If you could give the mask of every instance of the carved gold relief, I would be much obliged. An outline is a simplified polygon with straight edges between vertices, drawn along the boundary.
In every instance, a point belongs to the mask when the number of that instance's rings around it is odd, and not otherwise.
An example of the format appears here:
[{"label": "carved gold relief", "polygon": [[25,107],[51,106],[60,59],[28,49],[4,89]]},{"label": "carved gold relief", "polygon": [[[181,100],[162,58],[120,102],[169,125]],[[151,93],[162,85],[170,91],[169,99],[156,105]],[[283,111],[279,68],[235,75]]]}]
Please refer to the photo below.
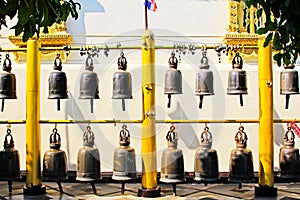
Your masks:
[{"label": "carved gold relief", "polygon": [[[42,33],[40,35],[39,40],[42,47],[61,47],[66,46],[71,44],[72,40],[72,36],[66,32],[66,27],[65,23],[61,23],[59,24],[55,24],[48,28],[49,32],[49,33],[46,34]],[[27,46],[27,43],[22,42],[22,36],[16,36],[10,35],[8,38],[12,43],[18,47],[23,48]],[[53,54],[60,53],[62,56],[64,52],[60,51],[51,50],[47,51],[42,51],[42,59],[48,59],[49,54]],[[18,61],[25,55],[24,53],[16,52],[14,52],[15,56],[15,60]]]},{"label": "carved gold relief", "polygon": [[[257,46],[259,36],[255,33],[258,26],[258,21],[256,15],[256,10],[252,5],[249,9],[245,4],[244,1],[240,1],[228,0],[229,6],[229,25],[227,29],[228,33],[224,35],[223,42],[230,46]],[[241,53],[249,55],[255,53],[257,54],[257,48],[250,49],[252,48],[245,48]]]}]

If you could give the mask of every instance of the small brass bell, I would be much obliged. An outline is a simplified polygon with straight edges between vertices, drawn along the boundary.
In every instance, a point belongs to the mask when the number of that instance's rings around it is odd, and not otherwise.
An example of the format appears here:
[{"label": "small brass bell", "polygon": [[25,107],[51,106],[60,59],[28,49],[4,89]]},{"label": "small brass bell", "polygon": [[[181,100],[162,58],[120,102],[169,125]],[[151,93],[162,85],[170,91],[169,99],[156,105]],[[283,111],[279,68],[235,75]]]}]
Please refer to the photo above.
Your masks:
[{"label": "small brass bell", "polygon": [[167,94],[168,96],[168,103],[167,107],[170,108],[171,104],[171,95],[174,94],[182,94],[182,75],[180,70],[177,70],[178,60],[175,56],[175,54],[176,53],[172,52],[168,62],[169,64],[169,69],[166,71],[165,76],[165,83],[164,94]]},{"label": "small brass bell", "polygon": [[12,72],[11,74],[12,66],[11,61],[9,57],[9,54],[6,54],[6,57],[3,63],[3,72],[0,73],[0,99],[2,99],[1,113],[2,112],[4,111],[4,99],[17,99],[16,92],[16,79],[14,74]]},{"label": "small brass bell", "polygon": [[[113,174],[112,179],[115,180],[124,182],[127,181],[138,178],[137,177],[136,171],[136,167],[135,150],[131,147],[130,146],[130,133],[128,130],[126,125],[123,125],[119,135],[120,137],[120,142],[119,140],[120,147],[116,148],[114,152],[114,161]],[[121,193],[124,194],[124,184],[122,184]]]},{"label": "small brass bell", "polygon": [[54,61],[54,71],[50,73],[48,81],[49,81],[49,94],[48,99],[57,99],[57,110],[60,110],[60,99],[66,99],[68,98],[67,89],[67,81],[66,74],[60,70],[62,70],[62,62],[59,54],[58,54]]},{"label": "small brass bell", "polygon": [[60,192],[63,192],[60,182],[68,179],[67,159],[66,155],[64,151],[60,150],[61,144],[61,138],[56,128],[54,128],[51,134],[49,139],[50,145],[50,150],[49,150],[44,153],[43,162],[43,169],[42,173],[43,177],[44,180],[55,181],[57,182],[59,186]]},{"label": "small brass bell", "polygon": [[93,112],[93,99],[100,99],[99,95],[99,91],[98,86],[99,80],[97,74],[98,73],[93,72],[94,67],[93,64],[93,60],[90,54],[89,54],[86,60],[86,62],[85,71],[81,74],[80,81],[80,94],[79,99],[90,99],[91,111],[92,114]]},{"label": "small brass bell", "polygon": [[9,189],[9,193],[13,192],[12,191],[12,180],[16,180],[21,178],[20,173],[20,163],[19,154],[18,150],[14,149],[14,142],[12,134],[11,136],[11,131],[10,126],[8,126],[7,131],[4,142],[4,149],[0,151],[0,180],[7,181],[8,181]]},{"label": "small brass bell", "polygon": [[294,141],[294,137],[295,137],[294,133],[291,129],[291,125],[288,125],[288,129],[284,136],[284,146],[280,148],[279,159],[280,170],[279,171],[279,177],[289,179],[299,179],[300,177],[300,166],[299,153],[299,149],[294,147],[295,142]]},{"label": "small brass bell", "polygon": [[168,132],[166,137],[168,145],[168,149],[165,149],[162,154],[161,161],[161,174],[160,181],[165,183],[169,183],[173,184],[173,192],[176,196],[176,184],[185,181],[184,170],[184,160],[182,150],[178,149],[177,150],[178,139],[178,135],[176,131],[175,132],[175,127],[172,125],[169,132]]},{"label": "small brass bell", "polygon": [[128,72],[126,72],[127,66],[127,60],[123,52],[121,52],[121,56],[118,59],[118,71],[114,73],[113,78],[113,92],[112,99],[122,99],[122,110],[125,111],[125,99],[132,99],[132,81],[131,74]]},{"label": "small brass bell", "polygon": [[227,94],[230,95],[240,95],[240,105],[243,106],[243,100],[242,95],[244,94],[248,94],[247,89],[247,80],[246,71],[242,70],[243,66],[243,62],[242,57],[238,54],[240,53],[236,53],[236,54],[232,61],[232,67],[233,69],[229,72],[228,79],[228,83]]},{"label": "small brass bell", "polygon": [[295,70],[294,69],[295,65],[293,64],[288,65],[290,66],[284,66],[285,69],[280,73],[280,94],[282,95],[286,95],[286,102],[285,109],[288,109],[289,105],[289,101],[290,95],[297,94],[299,94],[299,83],[298,72]]},{"label": "small brass bell", "polygon": [[202,107],[203,99],[205,95],[214,95],[213,78],[213,73],[210,69],[209,71],[208,59],[206,56],[206,51],[205,49],[202,53],[203,56],[202,56],[201,60],[200,71],[197,72],[196,77],[196,95],[200,96],[200,101],[199,106],[200,110]]},{"label": "small brass bell", "polygon": [[195,154],[194,159],[194,165],[195,175],[194,180],[197,181],[210,182],[214,182],[218,180],[219,178],[218,158],[217,151],[213,149],[211,149],[212,143],[212,135],[207,126],[204,128],[204,132],[201,135],[201,141],[200,148],[198,148]]},{"label": "small brass bell", "polygon": [[248,139],[243,126],[240,126],[238,131],[235,136],[236,146],[236,148],[231,151],[230,158],[230,168],[229,181],[234,182],[240,183],[245,182],[253,182],[254,180],[253,160],[252,151],[246,148],[247,146],[247,141]]}]

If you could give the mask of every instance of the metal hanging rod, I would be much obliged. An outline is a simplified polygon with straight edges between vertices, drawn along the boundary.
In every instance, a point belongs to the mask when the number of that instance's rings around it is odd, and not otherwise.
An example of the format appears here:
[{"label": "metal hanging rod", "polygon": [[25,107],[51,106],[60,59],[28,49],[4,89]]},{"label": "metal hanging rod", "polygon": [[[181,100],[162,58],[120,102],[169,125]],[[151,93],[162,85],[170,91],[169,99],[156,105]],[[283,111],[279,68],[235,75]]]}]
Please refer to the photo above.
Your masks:
[{"label": "metal hanging rod", "polygon": [[[83,47],[89,49],[93,49],[91,48],[95,47],[99,49],[109,48],[111,50],[140,50],[142,46],[123,46],[119,47],[115,46],[97,46],[87,45]],[[48,51],[50,50],[55,51],[70,51],[74,50],[78,51],[83,49],[82,48],[83,46],[66,46],[62,47],[40,47],[40,51]],[[17,48],[0,48],[0,52],[10,52],[23,51],[27,51],[27,48],[19,48],[15,47]],[[198,45],[193,47],[196,49],[204,49],[202,48],[209,49],[216,49],[218,46],[219,45],[208,45],[210,46],[202,45]],[[259,47],[255,46],[238,46],[240,47],[235,47],[235,49],[241,49],[239,50],[248,49],[256,49]],[[161,46],[157,45],[159,46],[155,46],[155,49],[159,50],[160,49],[177,49],[173,47],[175,46]],[[222,46],[221,43],[219,46]]]},{"label": "metal hanging rod", "polygon": [[[235,119],[205,120],[207,119],[199,120],[185,120],[175,119],[171,119],[169,120],[156,120],[156,123],[259,123],[259,119]],[[110,120],[40,120],[39,122],[42,124],[53,124],[51,123],[65,124],[74,123],[72,124],[86,123],[84,124],[91,123],[104,123],[102,124],[109,123],[141,123],[144,121],[140,120],[118,120],[112,119]],[[25,124],[27,120],[0,120],[0,124]],[[300,123],[300,119],[274,119],[273,123],[289,123],[293,121],[297,122],[295,123]]]}]

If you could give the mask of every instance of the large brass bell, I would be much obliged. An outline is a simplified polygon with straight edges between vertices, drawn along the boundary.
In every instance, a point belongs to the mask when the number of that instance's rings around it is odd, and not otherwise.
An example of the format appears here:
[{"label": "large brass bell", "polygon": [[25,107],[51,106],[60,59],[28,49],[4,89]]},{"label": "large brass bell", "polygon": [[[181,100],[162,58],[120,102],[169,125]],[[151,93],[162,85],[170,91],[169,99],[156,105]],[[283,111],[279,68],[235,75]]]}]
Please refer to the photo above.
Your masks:
[{"label": "large brass bell", "polygon": [[57,99],[57,110],[60,110],[60,99],[66,99],[68,98],[67,89],[67,81],[66,74],[60,70],[62,70],[62,62],[59,54],[58,54],[54,61],[54,71],[50,73],[48,81],[49,81],[49,94],[48,99]]},{"label": "large brass bell", "polygon": [[9,54],[6,54],[6,57],[3,63],[3,72],[0,73],[0,99],[2,99],[1,113],[4,109],[4,99],[17,99],[16,92],[16,80],[15,75],[10,71],[12,70],[11,61],[9,57]]},{"label": "large brass bell", "polygon": [[231,151],[230,158],[230,168],[229,181],[234,182],[240,183],[245,182],[253,182],[254,180],[253,160],[252,151],[246,148],[247,146],[247,141],[248,139],[243,126],[240,126],[238,131],[235,136],[236,146],[236,148]]},{"label": "large brass bell", "polygon": [[123,125],[119,135],[120,139],[119,143],[120,147],[116,148],[114,152],[114,157],[113,174],[112,178],[113,180],[122,181],[122,184],[121,193],[124,194],[124,182],[127,181],[138,178],[137,177],[136,171],[136,167],[135,150],[131,147],[130,146],[130,133],[128,130],[126,125]]},{"label": "large brass bell", "polygon": [[210,182],[214,182],[218,180],[219,178],[218,158],[217,151],[211,148],[212,144],[212,135],[207,126],[204,129],[204,131],[201,135],[201,139],[200,148],[198,148],[195,154],[194,159],[194,167],[195,175],[194,180],[197,181]]},{"label": "large brass bell", "polygon": [[182,150],[178,149],[177,150],[178,140],[178,135],[176,130],[175,132],[175,127],[172,125],[166,136],[167,141],[168,145],[168,149],[165,149],[162,154],[161,161],[161,174],[160,181],[165,183],[169,183],[173,184],[173,191],[176,196],[176,184],[185,181],[184,170],[184,160]]},{"label": "large brass bell", "polygon": [[96,194],[96,190],[94,185],[94,181],[98,181],[101,177],[101,173],[100,156],[98,148],[94,148],[94,139],[95,139],[93,131],[91,131],[91,127],[87,125],[87,129],[84,133],[83,138],[83,143],[84,147],[80,148],[78,152],[77,161],[77,175],[76,180],[81,181],[87,182],[91,182],[94,192]]},{"label": "large brass bell", "polygon": [[83,139],[83,143],[84,147],[80,148],[78,152],[77,178],[76,179],[80,181],[95,181],[100,179],[101,178],[100,167],[100,156],[98,148],[94,148],[94,140],[95,138],[90,126],[87,126],[87,130],[84,132]]},{"label": "large brass bell", "polygon": [[86,59],[85,65],[86,63],[85,70],[81,75],[80,80],[80,94],[79,99],[90,99],[91,111],[92,114],[93,112],[93,99],[100,99],[99,94],[98,84],[99,82],[98,78],[97,73],[93,72],[94,67],[93,64],[93,60],[90,53]]},{"label": "large brass bell", "polygon": [[291,129],[291,125],[288,125],[288,129],[284,136],[284,146],[280,148],[279,159],[280,170],[279,171],[279,177],[289,179],[299,179],[300,177],[300,166],[299,153],[299,149],[294,147],[295,142],[294,141],[294,137],[295,137],[294,133]]},{"label": "large brass bell", "polygon": [[295,70],[294,69],[295,65],[293,64],[288,65],[290,66],[284,66],[285,69],[280,73],[280,94],[282,95],[286,95],[286,103],[285,108],[288,109],[290,95],[297,94],[299,94],[299,83],[298,72]]},{"label": "large brass bell", "polygon": [[113,78],[113,92],[112,99],[122,99],[122,110],[125,111],[125,99],[132,99],[132,81],[131,74],[128,72],[126,72],[127,66],[127,60],[123,52],[121,52],[121,56],[118,59],[118,71],[114,73]]},{"label": "large brass bell", "polygon": [[54,128],[51,134],[49,139],[50,145],[50,150],[49,150],[44,153],[43,162],[43,168],[42,175],[44,180],[55,181],[58,183],[60,191],[63,192],[62,189],[60,182],[68,179],[67,158],[65,152],[62,150],[60,150],[61,144],[61,138],[58,132],[57,133],[57,128]]},{"label": "large brass bell", "polygon": [[243,62],[242,57],[238,54],[240,53],[236,53],[236,54],[232,61],[232,67],[233,69],[229,72],[228,79],[228,83],[227,94],[230,95],[239,95],[240,97],[240,105],[243,106],[243,100],[242,95],[244,94],[248,94],[247,89],[247,82],[246,71],[242,70],[243,66]]},{"label": "large brass bell", "polygon": [[175,54],[176,53],[172,52],[168,62],[169,64],[169,69],[166,71],[165,76],[165,81],[164,94],[167,94],[168,96],[168,103],[167,107],[170,108],[171,104],[171,95],[174,94],[182,94],[182,75],[180,70],[177,70],[178,60],[175,56]]},{"label": "large brass bell", "polygon": [[208,59],[206,56],[206,51],[205,49],[202,53],[202,55],[200,67],[200,71],[197,72],[196,77],[196,95],[198,95],[200,96],[200,100],[199,107],[201,110],[203,101],[204,96],[209,95],[214,95],[213,80],[213,73],[210,69],[209,71]]},{"label": "large brass bell", "polygon": [[9,189],[9,193],[13,192],[12,191],[12,180],[16,180],[21,178],[20,173],[20,167],[19,154],[18,150],[14,149],[14,142],[12,134],[11,136],[11,131],[10,126],[8,126],[7,131],[4,142],[4,149],[0,151],[0,180],[7,181],[8,181]]}]

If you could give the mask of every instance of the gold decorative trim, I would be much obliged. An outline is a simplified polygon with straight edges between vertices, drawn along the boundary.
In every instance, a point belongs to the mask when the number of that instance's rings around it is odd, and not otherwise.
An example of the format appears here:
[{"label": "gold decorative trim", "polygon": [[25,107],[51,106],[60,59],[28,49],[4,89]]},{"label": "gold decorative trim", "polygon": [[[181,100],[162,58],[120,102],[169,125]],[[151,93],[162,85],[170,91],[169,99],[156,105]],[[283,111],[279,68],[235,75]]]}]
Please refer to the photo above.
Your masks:
[{"label": "gold decorative trim", "polygon": [[[68,33],[66,31],[66,27],[64,23],[60,24],[54,24],[53,26],[49,27],[49,33],[47,34],[41,33],[39,39],[42,48],[43,47],[61,47],[69,45],[72,43],[72,36]],[[22,41],[22,36],[17,36],[11,35],[7,38],[16,46],[22,48],[27,47],[27,43]],[[48,59],[47,54],[51,54],[56,51],[52,50],[48,50],[50,51],[42,51],[42,57],[40,58]],[[18,52],[14,52],[16,61],[19,61],[22,53]],[[63,53],[62,51],[58,53]]]}]

